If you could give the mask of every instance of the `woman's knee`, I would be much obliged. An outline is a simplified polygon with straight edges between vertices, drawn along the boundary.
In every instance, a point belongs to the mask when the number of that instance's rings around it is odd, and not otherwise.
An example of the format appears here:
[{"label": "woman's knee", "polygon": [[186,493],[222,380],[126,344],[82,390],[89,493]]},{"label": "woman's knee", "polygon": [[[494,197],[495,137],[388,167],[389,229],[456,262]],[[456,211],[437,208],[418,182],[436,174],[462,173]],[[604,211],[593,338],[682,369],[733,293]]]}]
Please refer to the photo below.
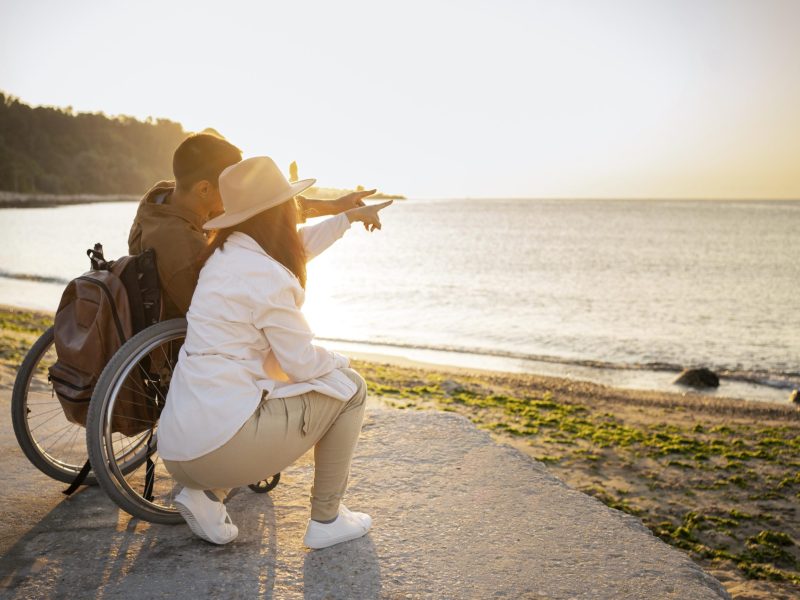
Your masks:
[{"label": "woman's knee", "polygon": [[193,489],[205,489],[205,487],[194,478],[187,473],[181,461],[172,461],[164,459],[163,462],[165,467],[172,477],[172,478],[183,486]]},{"label": "woman's knee", "polygon": [[361,404],[365,402],[367,394],[367,384],[363,377],[356,371],[350,368],[345,368],[341,371],[352,381],[356,384],[356,391],[350,399],[349,402]]}]

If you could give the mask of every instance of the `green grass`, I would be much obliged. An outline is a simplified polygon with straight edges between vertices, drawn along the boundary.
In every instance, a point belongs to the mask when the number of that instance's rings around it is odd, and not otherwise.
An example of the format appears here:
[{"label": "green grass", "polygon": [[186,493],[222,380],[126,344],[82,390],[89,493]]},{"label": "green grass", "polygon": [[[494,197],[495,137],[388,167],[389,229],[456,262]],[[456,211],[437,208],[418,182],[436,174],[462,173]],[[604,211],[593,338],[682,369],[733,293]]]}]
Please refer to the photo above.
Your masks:
[{"label": "green grass", "polygon": [[0,364],[8,367],[17,368],[37,338],[48,328],[53,324],[51,317],[28,311],[18,311],[0,307]]},{"label": "green grass", "polygon": [[53,324],[52,317],[34,312],[21,310],[14,310],[0,307],[0,330],[14,332],[35,334],[36,336],[40,335]]}]

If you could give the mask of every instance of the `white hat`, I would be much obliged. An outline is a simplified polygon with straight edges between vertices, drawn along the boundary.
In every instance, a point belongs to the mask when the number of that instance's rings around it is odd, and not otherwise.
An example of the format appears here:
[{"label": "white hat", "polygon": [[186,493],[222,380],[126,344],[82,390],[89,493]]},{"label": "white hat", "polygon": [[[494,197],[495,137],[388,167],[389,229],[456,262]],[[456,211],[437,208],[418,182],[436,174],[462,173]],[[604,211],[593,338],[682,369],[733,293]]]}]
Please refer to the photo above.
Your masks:
[{"label": "white hat", "polygon": [[264,156],[247,159],[226,168],[219,176],[219,187],[224,209],[224,213],[208,221],[202,227],[207,230],[223,228],[238,224],[261,212],[278,205],[290,199],[315,183],[316,179],[306,179],[290,183],[271,158]]}]

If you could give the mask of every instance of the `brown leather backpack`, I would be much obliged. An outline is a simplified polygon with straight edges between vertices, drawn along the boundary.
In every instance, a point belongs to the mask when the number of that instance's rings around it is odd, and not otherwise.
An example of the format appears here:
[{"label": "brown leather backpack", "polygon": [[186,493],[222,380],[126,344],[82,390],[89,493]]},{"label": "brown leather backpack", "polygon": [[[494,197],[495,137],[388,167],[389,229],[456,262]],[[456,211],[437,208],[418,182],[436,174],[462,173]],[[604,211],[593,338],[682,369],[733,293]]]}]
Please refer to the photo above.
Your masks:
[{"label": "brown leather backpack", "polygon": [[[55,344],[58,360],[49,368],[49,377],[67,420],[85,427],[89,404],[97,381],[103,369],[118,349],[134,334],[159,320],[161,309],[160,289],[153,250],[148,250],[136,256],[126,256],[114,261],[105,261],[101,244],[96,244],[94,250],[87,250],[93,269],[70,281],[63,294],[54,321]],[[145,398],[135,396],[134,390],[139,385],[124,385],[118,394],[112,419],[112,431],[131,436],[148,429],[158,418],[156,405]],[[141,378],[141,374],[133,373],[129,377]]]}]

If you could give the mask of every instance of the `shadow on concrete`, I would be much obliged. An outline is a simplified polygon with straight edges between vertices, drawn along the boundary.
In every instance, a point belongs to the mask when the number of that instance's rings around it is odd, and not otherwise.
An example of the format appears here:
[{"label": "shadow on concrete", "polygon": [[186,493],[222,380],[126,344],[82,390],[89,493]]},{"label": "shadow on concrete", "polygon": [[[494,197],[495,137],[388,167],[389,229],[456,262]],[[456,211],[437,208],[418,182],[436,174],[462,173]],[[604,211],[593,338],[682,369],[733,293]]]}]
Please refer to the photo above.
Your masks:
[{"label": "shadow on concrete", "polygon": [[213,546],[194,537],[186,526],[155,525],[131,518],[108,501],[98,488],[83,490],[70,499],[60,503],[12,546],[0,559],[0,595],[11,598],[124,597],[136,595],[140,597],[185,597],[210,594],[237,595],[256,598],[273,598],[276,578],[276,557],[278,553],[274,505],[268,496],[248,494],[238,498],[238,505],[248,505],[247,514],[240,517],[247,530],[236,543],[222,547]]},{"label": "shadow on concrete", "polygon": [[97,488],[84,488],[70,499],[62,501],[14,543],[0,559],[0,598],[152,598],[241,597],[266,599],[292,597],[319,598],[377,598],[381,592],[380,571],[375,545],[369,536],[331,548],[310,552],[299,546],[307,511],[299,506],[285,506],[278,510],[269,494],[238,493],[228,504],[229,511],[241,530],[237,541],[225,546],[214,546],[196,538],[185,525],[157,525],[134,519],[119,509]]},{"label": "shadow on concrete", "polygon": [[331,547],[306,554],[303,566],[304,598],[308,600],[317,600],[321,598],[376,598],[380,596],[381,588],[381,575],[375,546],[369,535],[349,543],[342,547]]}]

